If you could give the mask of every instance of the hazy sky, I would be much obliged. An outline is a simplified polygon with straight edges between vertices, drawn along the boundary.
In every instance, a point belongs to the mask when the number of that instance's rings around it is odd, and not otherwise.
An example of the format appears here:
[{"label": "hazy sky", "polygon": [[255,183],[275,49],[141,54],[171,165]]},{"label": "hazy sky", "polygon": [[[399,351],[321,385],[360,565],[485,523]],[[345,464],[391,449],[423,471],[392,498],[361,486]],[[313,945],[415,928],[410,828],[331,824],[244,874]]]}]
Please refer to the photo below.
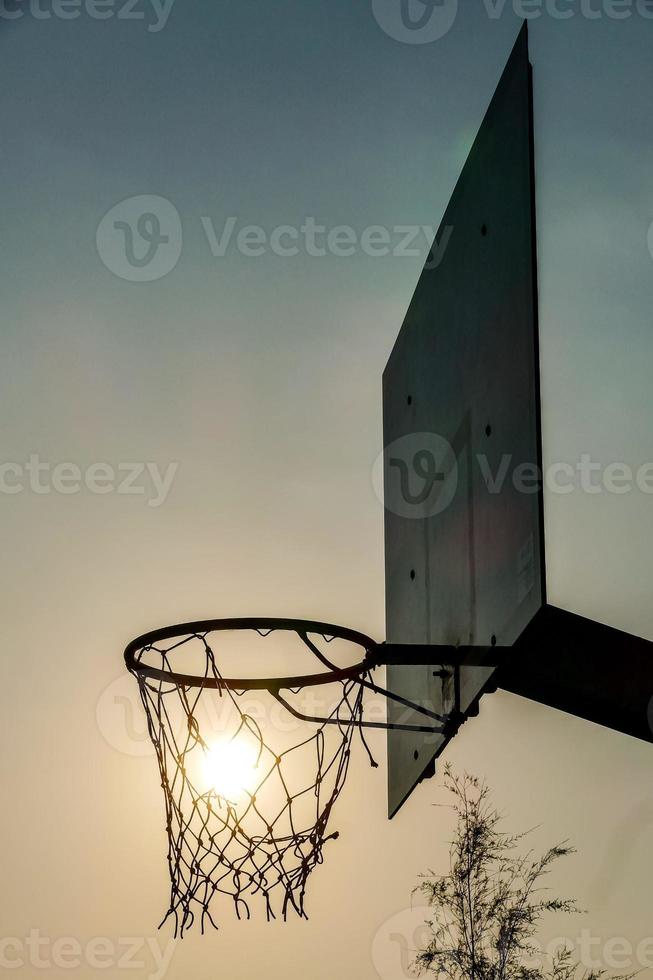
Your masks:
[{"label": "hazy sky", "polygon": [[[465,2],[445,36],[423,43],[399,24],[395,0],[177,1],[169,11],[141,0],[127,20],[123,0],[102,9],[117,16],[97,20],[89,2],[74,20],[43,15],[47,5],[17,0],[0,8],[0,145],[3,324],[0,393],[4,422],[2,469],[4,677],[1,936],[24,940],[34,928],[48,938],[153,937],[167,897],[163,805],[154,758],[131,754],[125,723],[142,723],[121,700],[133,690],[120,660],[125,641],[148,628],[204,616],[290,615],[337,621],[383,638],[382,510],[370,475],[381,444],[380,376],[423,264],[426,236],[413,257],[306,253],[283,256],[269,244],[235,243],[243,226],[355,228],[437,225],[521,22],[510,5]],[[635,469],[653,459],[651,416],[653,258],[646,241],[653,218],[651,83],[653,25],[643,8],[578,1],[565,21],[545,11],[530,25],[535,87],[545,462],[625,462]],[[572,838],[581,851],[554,880],[593,913],[572,927],[637,943],[653,934],[649,909],[653,800],[651,747],[504,694],[488,697],[448,754],[457,765],[487,776],[516,828],[541,824],[538,841]],[[394,822],[385,821],[385,768],[371,773],[359,754],[333,820],[343,834],[309,884],[309,922],[235,924],[227,914],[220,934],[191,935],[175,951],[168,978],[330,978],[403,980],[397,941],[418,873],[445,860],[446,818],[429,804],[439,799],[439,780],[424,784]],[[559,605],[653,638],[651,495],[576,492],[546,495],[549,597]],[[143,194],[170,202],[145,236],[167,235],[159,278],[140,282],[159,268],[121,260],[104,215],[121,202]],[[39,969],[27,963],[15,976],[71,976],[71,969]],[[105,970],[79,969],[79,976],[121,977],[125,971],[114,962]],[[219,240],[230,217],[235,230],[220,256]],[[114,214],[127,223],[139,209],[129,202]],[[129,472],[138,493],[117,492]]]}]

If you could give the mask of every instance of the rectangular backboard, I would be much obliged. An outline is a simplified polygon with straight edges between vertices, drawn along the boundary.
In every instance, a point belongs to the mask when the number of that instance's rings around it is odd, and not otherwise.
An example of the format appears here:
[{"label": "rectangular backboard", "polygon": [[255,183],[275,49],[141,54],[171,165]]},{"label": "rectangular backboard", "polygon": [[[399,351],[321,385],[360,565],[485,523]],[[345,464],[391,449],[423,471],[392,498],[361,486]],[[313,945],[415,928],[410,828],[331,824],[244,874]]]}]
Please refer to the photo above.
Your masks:
[{"label": "rectangular backboard", "polygon": [[[384,464],[387,642],[400,644],[513,645],[545,601],[543,541],[532,94],[526,24],[518,39],[453,194],[383,376]],[[388,744],[389,814],[394,815],[446,746],[448,736],[390,731]],[[445,715],[455,706],[453,679],[435,676],[440,665],[412,667],[407,664],[388,667],[388,689]],[[493,685],[493,668],[461,667],[458,702],[464,713],[473,713],[484,690]],[[424,725],[424,717],[389,701],[389,722]]]}]

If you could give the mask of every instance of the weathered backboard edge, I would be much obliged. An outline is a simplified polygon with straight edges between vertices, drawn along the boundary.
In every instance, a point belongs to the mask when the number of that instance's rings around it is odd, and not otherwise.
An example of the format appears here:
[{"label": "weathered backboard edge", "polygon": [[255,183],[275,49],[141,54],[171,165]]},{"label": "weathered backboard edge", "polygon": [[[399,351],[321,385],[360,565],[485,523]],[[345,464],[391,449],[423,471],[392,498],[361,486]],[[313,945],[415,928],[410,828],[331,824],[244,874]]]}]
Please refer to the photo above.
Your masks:
[{"label": "weathered backboard edge", "polygon": [[[389,643],[490,643],[492,637],[502,645],[513,645],[546,601],[542,489],[540,480],[528,504],[514,497],[515,508],[529,506],[524,519],[531,530],[527,559],[529,584],[525,599],[516,601],[514,615],[504,615],[501,579],[494,583],[486,558],[496,552],[497,535],[483,533],[484,514],[473,513],[479,497],[473,450],[478,450],[479,403],[465,388],[465,378],[452,378],[446,367],[461,362],[460,352],[451,353],[451,345],[469,343],[467,362],[486,357],[487,378],[477,372],[472,385],[481,385],[489,403],[494,398],[497,449],[513,450],[517,461],[542,467],[537,299],[537,271],[532,76],[525,23],[514,48],[455,189],[435,240],[440,244],[449,227],[460,237],[438,268],[424,269],[384,375],[384,447],[412,434],[431,431],[445,436],[458,454],[457,441],[468,455],[463,481],[463,499],[447,513],[448,526],[439,514],[413,521],[393,511],[387,464],[385,469],[386,607],[386,636]],[[456,336],[458,295],[451,299],[451,279],[462,281],[459,265],[464,264],[466,277],[486,276],[486,298],[492,262],[498,263],[504,277],[510,254],[480,252],[471,234],[493,235],[505,215],[507,224],[517,221],[516,295],[494,295],[489,306],[470,311],[468,304],[460,320],[462,340]],[[434,761],[448,745],[449,737],[388,732],[388,812],[392,817],[424,776],[432,774]],[[452,692],[432,677],[439,664],[432,667],[388,667],[389,688],[436,710],[447,711]],[[487,347],[489,333],[495,329],[500,343],[514,333],[525,345],[520,349],[528,368],[528,384],[513,388],[523,399],[497,405],[496,392],[503,385],[502,373],[512,354],[509,345],[502,360]],[[503,152],[514,170],[516,154],[520,187],[509,187],[498,213],[496,195],[488,196],[487,209],[496,220],[487,230],[481,213],[474,214],[470,232],[469,211],[477,209],[479,184],[493,182],[483,168],[489,158],[500,172],[499,152]],[[461,704],[467,716],[475,713],[484,691],[497,687],[494,669],[464,667]],[[523,411],[528,419],[515,444],[500,445],[501,432],[510,430],[510,414]],[[441,566],[450,561],[456,541],[470,541],[459,568],[452,567],[448,579]],[[410,380],[405,358],[421,344],[421,375]],[[506,498],[497,519],[503,533],[509,530],[511,499]],[[390,721],[416,721],[390,702],[387,715]],[[511,133],[514,115],[514,142],[493,140],[493,130]],[[407,398],[410,416],[399,420],[397,398]],[[427,374],[424,365],[444,365],[443,375]],[[451,388],[449,401],[438,401],[438,387]],[[470,412],[454,415],[469,397]],[[457,383],[461,387],[460,405],[448,408],[456,399]],[[450,525],[468,521],[464,534]],[[460,481],[463,449],[456,462]],[[444,540],[438,564],[432,558]],[[420,391],[416,400],[407,392],[414,387]]]}]

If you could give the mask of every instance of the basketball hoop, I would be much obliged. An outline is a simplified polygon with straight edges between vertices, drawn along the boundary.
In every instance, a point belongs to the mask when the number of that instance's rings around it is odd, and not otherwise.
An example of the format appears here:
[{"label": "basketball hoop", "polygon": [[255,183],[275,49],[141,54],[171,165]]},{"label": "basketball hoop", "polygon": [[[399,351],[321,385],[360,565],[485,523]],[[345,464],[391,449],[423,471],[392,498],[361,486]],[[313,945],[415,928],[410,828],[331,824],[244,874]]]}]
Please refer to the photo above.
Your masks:
[{"label": "basketball hoop", "polygon": [[[269,619],[225,619],[186,624],[157,630],[131,641],[124,654],[127,666],[137,679],[151,739],[156,751],[165,799],[171,891],[169,907],[161,925],[172,917],[175,935],[183,936],[199,915],[202,932],[207,922],[217,928],[215,913],[221,895],[232,899],[237,917],[250,917],[250,900],[261,899],[269,919],[275,917],[277,895],[284,920],[291,910],[305,919],[305,889],[310,872],[323,860],[323,846],[339,834],[328,832],[331,813],[346,780],[354,737],[356,733],[373,767],[377,765],[364,738],[364,728],[389,728],[388,724],[363,719],[363,695],[367,689],[394,698],[431,719],[420,731],[442,731],[451,720],[390,694],[372,682],[371,673],[382,661],[377,644],[367,636],[352,630],[312,621]],[[266,678],[226,677],[218,665],[217,640],[222,634],[249,631],[262,638],[280,630],[292,633],[302,641],[303,649],[322,666],[322,672]],[[279,747],[243,702],[243,695],[251,691],[266,692],[287,714],[311,727]],[[328,710],[320,716],[303,711],[293,700],[306,688],[330,688],[335,692]],[[337,667],[323,650],[334,639],[345,640],[363,652],[354,666]],[[228,708],[227,730],[217,750],[211,747],[206,717],[216,717],[219,706]],[[213,784],[202,776],[214,753],[218,779]],[[190,674],[181,669],[192,653],[202,670]],[[240,787],[229,781],[230,766],[236,781],[246,774]],[[416,726],[396,725],[412,732]]]}]

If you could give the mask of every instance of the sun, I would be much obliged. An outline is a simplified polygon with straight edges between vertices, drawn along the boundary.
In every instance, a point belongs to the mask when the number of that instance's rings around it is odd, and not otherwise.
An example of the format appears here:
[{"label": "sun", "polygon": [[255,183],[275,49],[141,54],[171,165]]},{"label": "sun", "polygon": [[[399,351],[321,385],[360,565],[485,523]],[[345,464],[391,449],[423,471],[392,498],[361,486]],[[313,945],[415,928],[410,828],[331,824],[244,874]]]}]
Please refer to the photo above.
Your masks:
[{"label": "sun", "polygon": [[204,755],[204,781],[208,790],[230,802],[236,803],[254,788],[258,773],[256,748],[243,739],[237,737],[233,739],[217,742],[209,746]]}]

